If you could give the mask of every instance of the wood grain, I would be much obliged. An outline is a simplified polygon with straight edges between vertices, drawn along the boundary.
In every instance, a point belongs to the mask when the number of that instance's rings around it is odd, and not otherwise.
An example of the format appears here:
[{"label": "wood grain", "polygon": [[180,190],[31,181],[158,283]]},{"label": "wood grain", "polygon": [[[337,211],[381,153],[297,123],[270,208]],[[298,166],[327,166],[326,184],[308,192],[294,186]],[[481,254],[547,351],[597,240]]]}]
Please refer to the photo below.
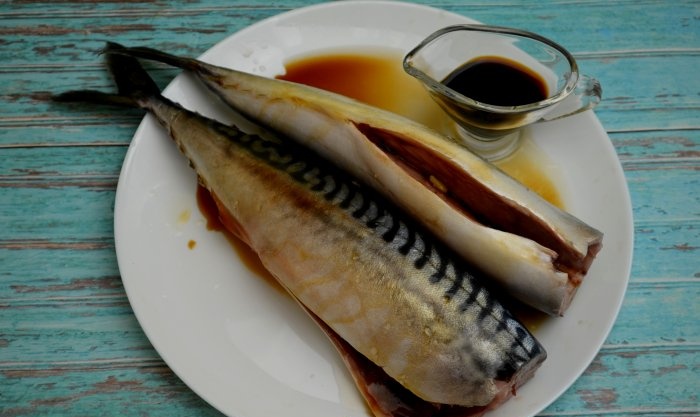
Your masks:
[{"label": "wood grain", "polygon": [[[177,53],[199,55],[230,34],[260,20],[308,4],[305,0],[248,1],[228,2],[211,0],[175,1],[0,1],[0,244],[0,416],[210,416],[221,415],[187,388],[160,359],[139,327],[122,287],[114,252],[113,231],[113,205],[119,171],[130,140],[141,118],[140,111],[76,110],[48,102],[50,94],[76,88],[108,89],[112,86],[97,54],[107,38],[131,45],[145,44]],[[596,416],[643,417],[700,415],[700,302],[700,76],[700,4],[696,1],[496,1],[447,0],[422,2],[488,23],[528,29],[556,39],[576,54],[583,72],[597,76],[604,86],[604,100],[596,111],[620,157],[632,196],[635,232],[635,252],[630,283],[618,320],[597,357],[577,382],[541,414],[545,416]],[[153,66],[157,82],[163,86],[177,74],[176,70]]]}]

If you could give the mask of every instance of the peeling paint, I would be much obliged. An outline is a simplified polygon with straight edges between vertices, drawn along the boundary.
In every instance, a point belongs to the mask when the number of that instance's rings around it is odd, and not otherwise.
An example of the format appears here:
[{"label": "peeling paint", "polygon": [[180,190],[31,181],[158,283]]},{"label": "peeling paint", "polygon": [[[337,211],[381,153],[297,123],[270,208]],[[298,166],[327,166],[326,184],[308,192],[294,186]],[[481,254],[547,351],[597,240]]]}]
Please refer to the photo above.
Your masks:
[{"label": "peeling paint", "polygon": [[611,388],[603,388],[605,389],[587,390],[578,390],[577,393],[581,398],[585,404],[585,408],[591,410],[609,409],[613,405],[614,405],[618,398],[617,392]]}]

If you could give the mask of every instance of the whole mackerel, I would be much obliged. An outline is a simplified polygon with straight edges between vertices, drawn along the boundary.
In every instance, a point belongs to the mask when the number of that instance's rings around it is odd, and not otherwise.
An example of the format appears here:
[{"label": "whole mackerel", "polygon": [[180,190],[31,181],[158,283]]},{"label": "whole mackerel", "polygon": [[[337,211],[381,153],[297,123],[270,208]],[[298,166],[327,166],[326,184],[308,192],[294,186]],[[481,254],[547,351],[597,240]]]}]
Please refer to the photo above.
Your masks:
[{"label": "whole mackerel", "polygon": [[[389,202],[313,152],[281,136],[264,137],[242,133],[239,129],[207,119],[166,99],[135,60],[125,55],[108,55],[108,63],[119,87],[119,95],[88,91],[69,92],[56,97],[61,101],[78,101],[135,106],[145,109],[165,128],[216,201],[228,227],[259,255],[264,265],[302,306],[313,314],[343,353],[353,348],[434,411],[438,409],[483,406],[449,415],[473,415],[506,400],[516,388],[529,379],[547,356],[542,346],[491,294],[478,278],[452,253]],[[396,396],[373,392],[359,373],[357,362],[350,368],[376,416],[435,415],[439,413],[407,414],[405,408],[393,409]]]},{"label": "whole mackerel", "polygon": [[554,206],[497,168],[454,142],[432,130],[405,118],[336,94],[307,86],[220,67],[189,58],[175,56],[149,48],[107,48],[106,53],[119,53],[159,61],[190,70],[224,101],[246,117],[271,129],[281,131],[334,162],[386,196],[413,216],[455,251],[483,271],[514,298],[551,315],[563,315],[568,307],[602,244],[602,233],[568,213]]}]

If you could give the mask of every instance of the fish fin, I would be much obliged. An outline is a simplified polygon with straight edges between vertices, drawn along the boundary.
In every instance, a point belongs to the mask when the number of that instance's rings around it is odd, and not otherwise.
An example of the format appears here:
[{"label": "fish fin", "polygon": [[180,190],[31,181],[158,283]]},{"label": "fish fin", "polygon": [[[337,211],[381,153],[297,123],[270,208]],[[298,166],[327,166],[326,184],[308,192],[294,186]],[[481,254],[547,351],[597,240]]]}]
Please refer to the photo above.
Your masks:
[{"label": "fish fin", "polygon": [[[113,54],[106,54],[107,65],[117,85],[118,89],[120,95],[135,98],[140,98],[159,97],[161,92],[157,85],[135,58],[127,55]],[[120,44],[108,42],[107,48],[123,48]]]},{"label": "fish fin", "polygon": [[109,41],[102,52],[108,55],[124,55],[143,59],[156,61],[187,70],[199,72],[209,73],[208,66],[198,60],[191,58],[178,56],[147,47],[126,47]]},{"label": "fish fin", "polygon": [[[113,94],[92,90],[84,90],[70,91],[52,96],[52,100],[58,102],[84,102],[98,104],[104,104],[121,106],[146,108],[150,99],[162,97],[158,86],[142,67],[136,58],[126,55],[107,55],[107,65],[111,74],[117,85],[118,94]],[[120,48],[118,44],[109,42],[107,47]]]}]

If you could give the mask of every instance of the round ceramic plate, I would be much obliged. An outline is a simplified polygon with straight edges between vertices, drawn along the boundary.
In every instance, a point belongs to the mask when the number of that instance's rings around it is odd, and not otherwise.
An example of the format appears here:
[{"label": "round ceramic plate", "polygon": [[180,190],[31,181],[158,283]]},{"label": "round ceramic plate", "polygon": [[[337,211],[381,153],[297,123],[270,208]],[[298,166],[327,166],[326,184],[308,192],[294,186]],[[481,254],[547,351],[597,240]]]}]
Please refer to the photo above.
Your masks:
[{"label": "round ceramic plate", "polygon": [[[122,168],[115,205],[115,238],[120,272],[133,310],[152,344],[175,373],[202,398],[227,415],[237,417],[332,417],[367,416],[368,412],[335,350],[316,326],[294,302],[251,272],[220,233],[208,231],[195,198],[196,176],[156,122],[147,115],[136,132]],[[493,415],[503,417],[535,415],[568,388],[589,365],[609,332],[620,307],[629,276],[632,250],[632,225],[630,201],[622,169],[606,133],[593,113],[587,112],[567,119],[538,125],[531,132],[537,146],[563,169],[562,183],[569,192],[565,202],[570,211],[605,233],[604,247],[565,317],[547,320],[534,333],[550,353],[547,360],[531,381]],[[295,10],[258,23],[227,38],[200,57],[209,62],[270,76],[281,73],[285,59],[307,53],[343,48],[384,47],[407,51],[435,29],[452,24],[474,22],[468,18],[428,7],[394,2],[335,2]],[[224,121],[236,121],[234,116],[185,74],[172,81],[165,94],[189,108]]]}]

